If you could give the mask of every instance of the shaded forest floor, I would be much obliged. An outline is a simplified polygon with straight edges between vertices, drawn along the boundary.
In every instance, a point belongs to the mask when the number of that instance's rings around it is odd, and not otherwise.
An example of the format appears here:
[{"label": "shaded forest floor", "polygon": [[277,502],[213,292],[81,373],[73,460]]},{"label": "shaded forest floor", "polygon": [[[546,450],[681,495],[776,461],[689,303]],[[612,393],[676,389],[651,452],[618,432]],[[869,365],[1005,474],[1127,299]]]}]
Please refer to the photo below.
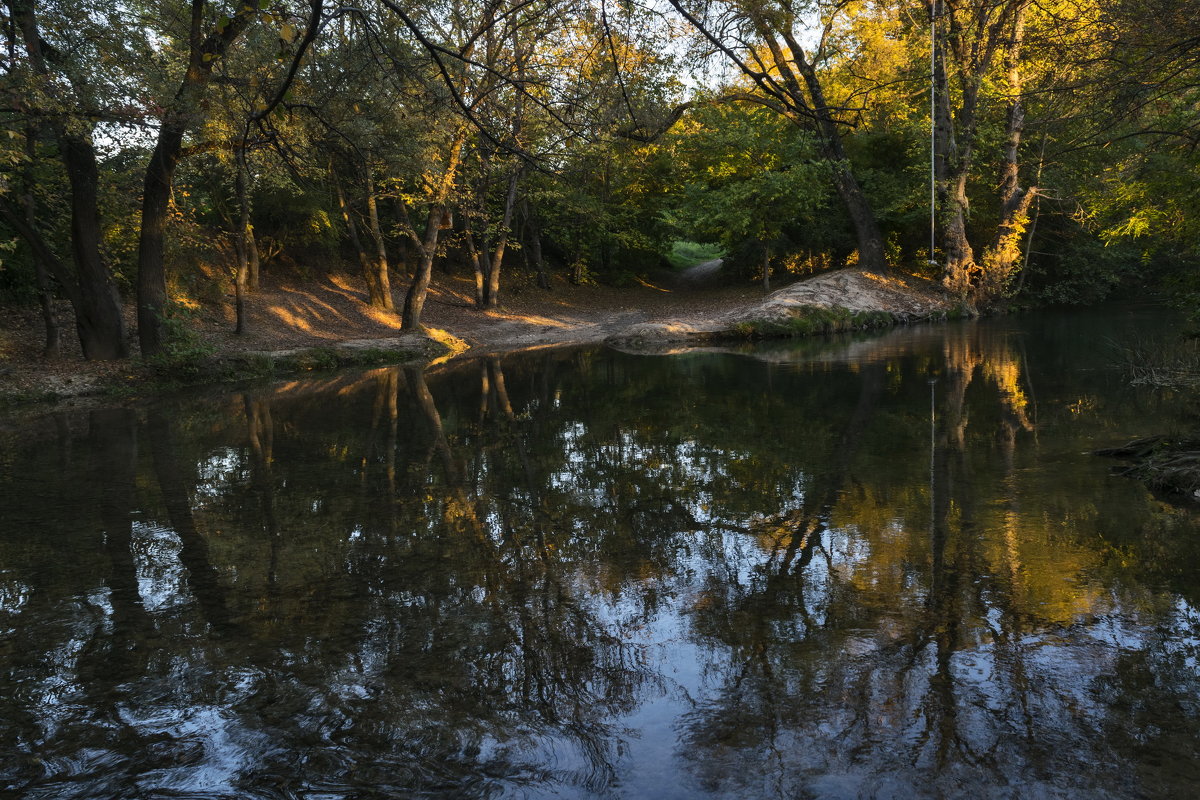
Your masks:
[{"label": "shaded forest floor", "polygon": [[[788,284],[768,296],[758,285],[726,285],[712,261],[680,273],[667,273],[630,287],[579,286],[557,280],[550,291],[519,283],[504,287],[499,310],[481,311],[473,307],[473,278],[437,272],[424,310],[423,321],[436,338],[455,343],[455,350],[487,353],[610,340],[676,342],[715,336],[732,329],[739,321],[786,316],[799,305],[845,306],[855,311],[883,311],[915,318],[949,306],[932,285],[912,278],[882,280],[847,269]],[[319,276],[274,276],[267,273],[262,289],[249,297],[248,333],[235,335],[232,297],[228,295],[188,304],[184,322],[193,333],[197,350],[216,360],[254,354],[274,354],[341,345],[419,350],[429,342],[401,333],[399,314],[370,308],[358,276],[335,273]],[[59,308],[64,356],[50,363],[40,357],[45,333],[37,307],[0,308],[0,395],[25,399],[80,396],[137,371],[136,362],[82,362],[68,306]],[[400,279],[394,293],[400,306],[405,282]]]}]

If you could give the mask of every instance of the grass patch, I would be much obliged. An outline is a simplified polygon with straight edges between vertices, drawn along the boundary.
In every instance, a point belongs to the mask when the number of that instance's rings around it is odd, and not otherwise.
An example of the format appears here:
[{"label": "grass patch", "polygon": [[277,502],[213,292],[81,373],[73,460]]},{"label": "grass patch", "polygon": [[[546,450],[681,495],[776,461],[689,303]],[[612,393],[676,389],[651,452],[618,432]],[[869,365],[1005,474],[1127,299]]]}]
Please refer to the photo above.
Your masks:
[{"label": "grass patch", "polygon": [[6,409],[27,405],[54,402],[62,398],[57,392],[50,390],[31,390],[27,391],[20,391],[0,393],[0,409]]},{"label": "grass patch", "polygon": [[738,335],[749,339],[800,337],[841,332],[891,327],[898,322],[898,317],[890,312],[880,311],[869,311],[857,312],[841,307],[826,307],[805,306],[794,315],[782,320],[751,320],[738,323],[733,328]]},{"label": "grass patch", "polygon": [[1123,346],[1114,345],[1119,360],[1131,384],[1166,388],[1193,389],[1200,385],[1200,338],[1142,338]]},{"label": "grass patch", "polygon": [[685,241],[675,241],[667,258],[672,267],[677,270],[683,270],[714,259],[724,257],[725,252],[719,245]]}]

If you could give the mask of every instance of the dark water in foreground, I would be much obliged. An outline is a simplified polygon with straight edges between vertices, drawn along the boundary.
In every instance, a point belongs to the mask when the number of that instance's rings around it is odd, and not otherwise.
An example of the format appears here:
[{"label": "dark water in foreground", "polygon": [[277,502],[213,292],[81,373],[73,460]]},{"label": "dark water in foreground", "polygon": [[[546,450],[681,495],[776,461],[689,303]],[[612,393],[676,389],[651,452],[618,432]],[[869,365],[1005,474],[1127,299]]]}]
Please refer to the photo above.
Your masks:
[{"label": "dark water in foreground", "polygon": [[1086,450],[1179,426],[1184,399],[1125,388],[1106,342],[1156,325],[1152,311],[1082,314],[897,331],[879,338],[777,346],[740,353],[638,358],[609,351],[552,352],[417,371],[385,370],[128,409],[64,413],[0,432],[0,795],[24,798],[701,797],[1193,797],[1200,777],[1200,541],[1196,513],[1164,505]]}]

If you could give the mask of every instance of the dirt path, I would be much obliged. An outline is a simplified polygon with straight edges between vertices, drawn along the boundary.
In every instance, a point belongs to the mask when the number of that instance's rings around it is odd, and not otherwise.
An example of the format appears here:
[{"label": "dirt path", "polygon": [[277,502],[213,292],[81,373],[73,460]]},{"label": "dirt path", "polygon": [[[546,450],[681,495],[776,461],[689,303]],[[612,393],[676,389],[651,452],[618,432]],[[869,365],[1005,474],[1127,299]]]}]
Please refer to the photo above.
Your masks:
[{"label": "dirt path", "polygon": [[720,277],[720,270],[724,262],[723,258],[717,258],[694,266],[683,271],[676,277],[675,284],[680,287],[693,289],[714,285]]}]

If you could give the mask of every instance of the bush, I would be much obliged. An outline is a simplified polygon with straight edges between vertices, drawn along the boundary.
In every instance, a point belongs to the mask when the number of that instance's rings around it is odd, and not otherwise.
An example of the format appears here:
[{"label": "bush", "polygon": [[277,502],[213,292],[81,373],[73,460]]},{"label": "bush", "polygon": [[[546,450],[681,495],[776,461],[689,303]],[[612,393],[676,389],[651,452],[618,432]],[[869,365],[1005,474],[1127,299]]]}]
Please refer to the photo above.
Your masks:
[{"label": "bush", "polygon": [[215,351],[212,345],[203,340],[187,323],[193,312],[178,304],[170,304],[163,315],[164,341],[162,351],[144,360],[146,365],[163,377],[184,381],[193,380],[205,373],[211,366]]}]

